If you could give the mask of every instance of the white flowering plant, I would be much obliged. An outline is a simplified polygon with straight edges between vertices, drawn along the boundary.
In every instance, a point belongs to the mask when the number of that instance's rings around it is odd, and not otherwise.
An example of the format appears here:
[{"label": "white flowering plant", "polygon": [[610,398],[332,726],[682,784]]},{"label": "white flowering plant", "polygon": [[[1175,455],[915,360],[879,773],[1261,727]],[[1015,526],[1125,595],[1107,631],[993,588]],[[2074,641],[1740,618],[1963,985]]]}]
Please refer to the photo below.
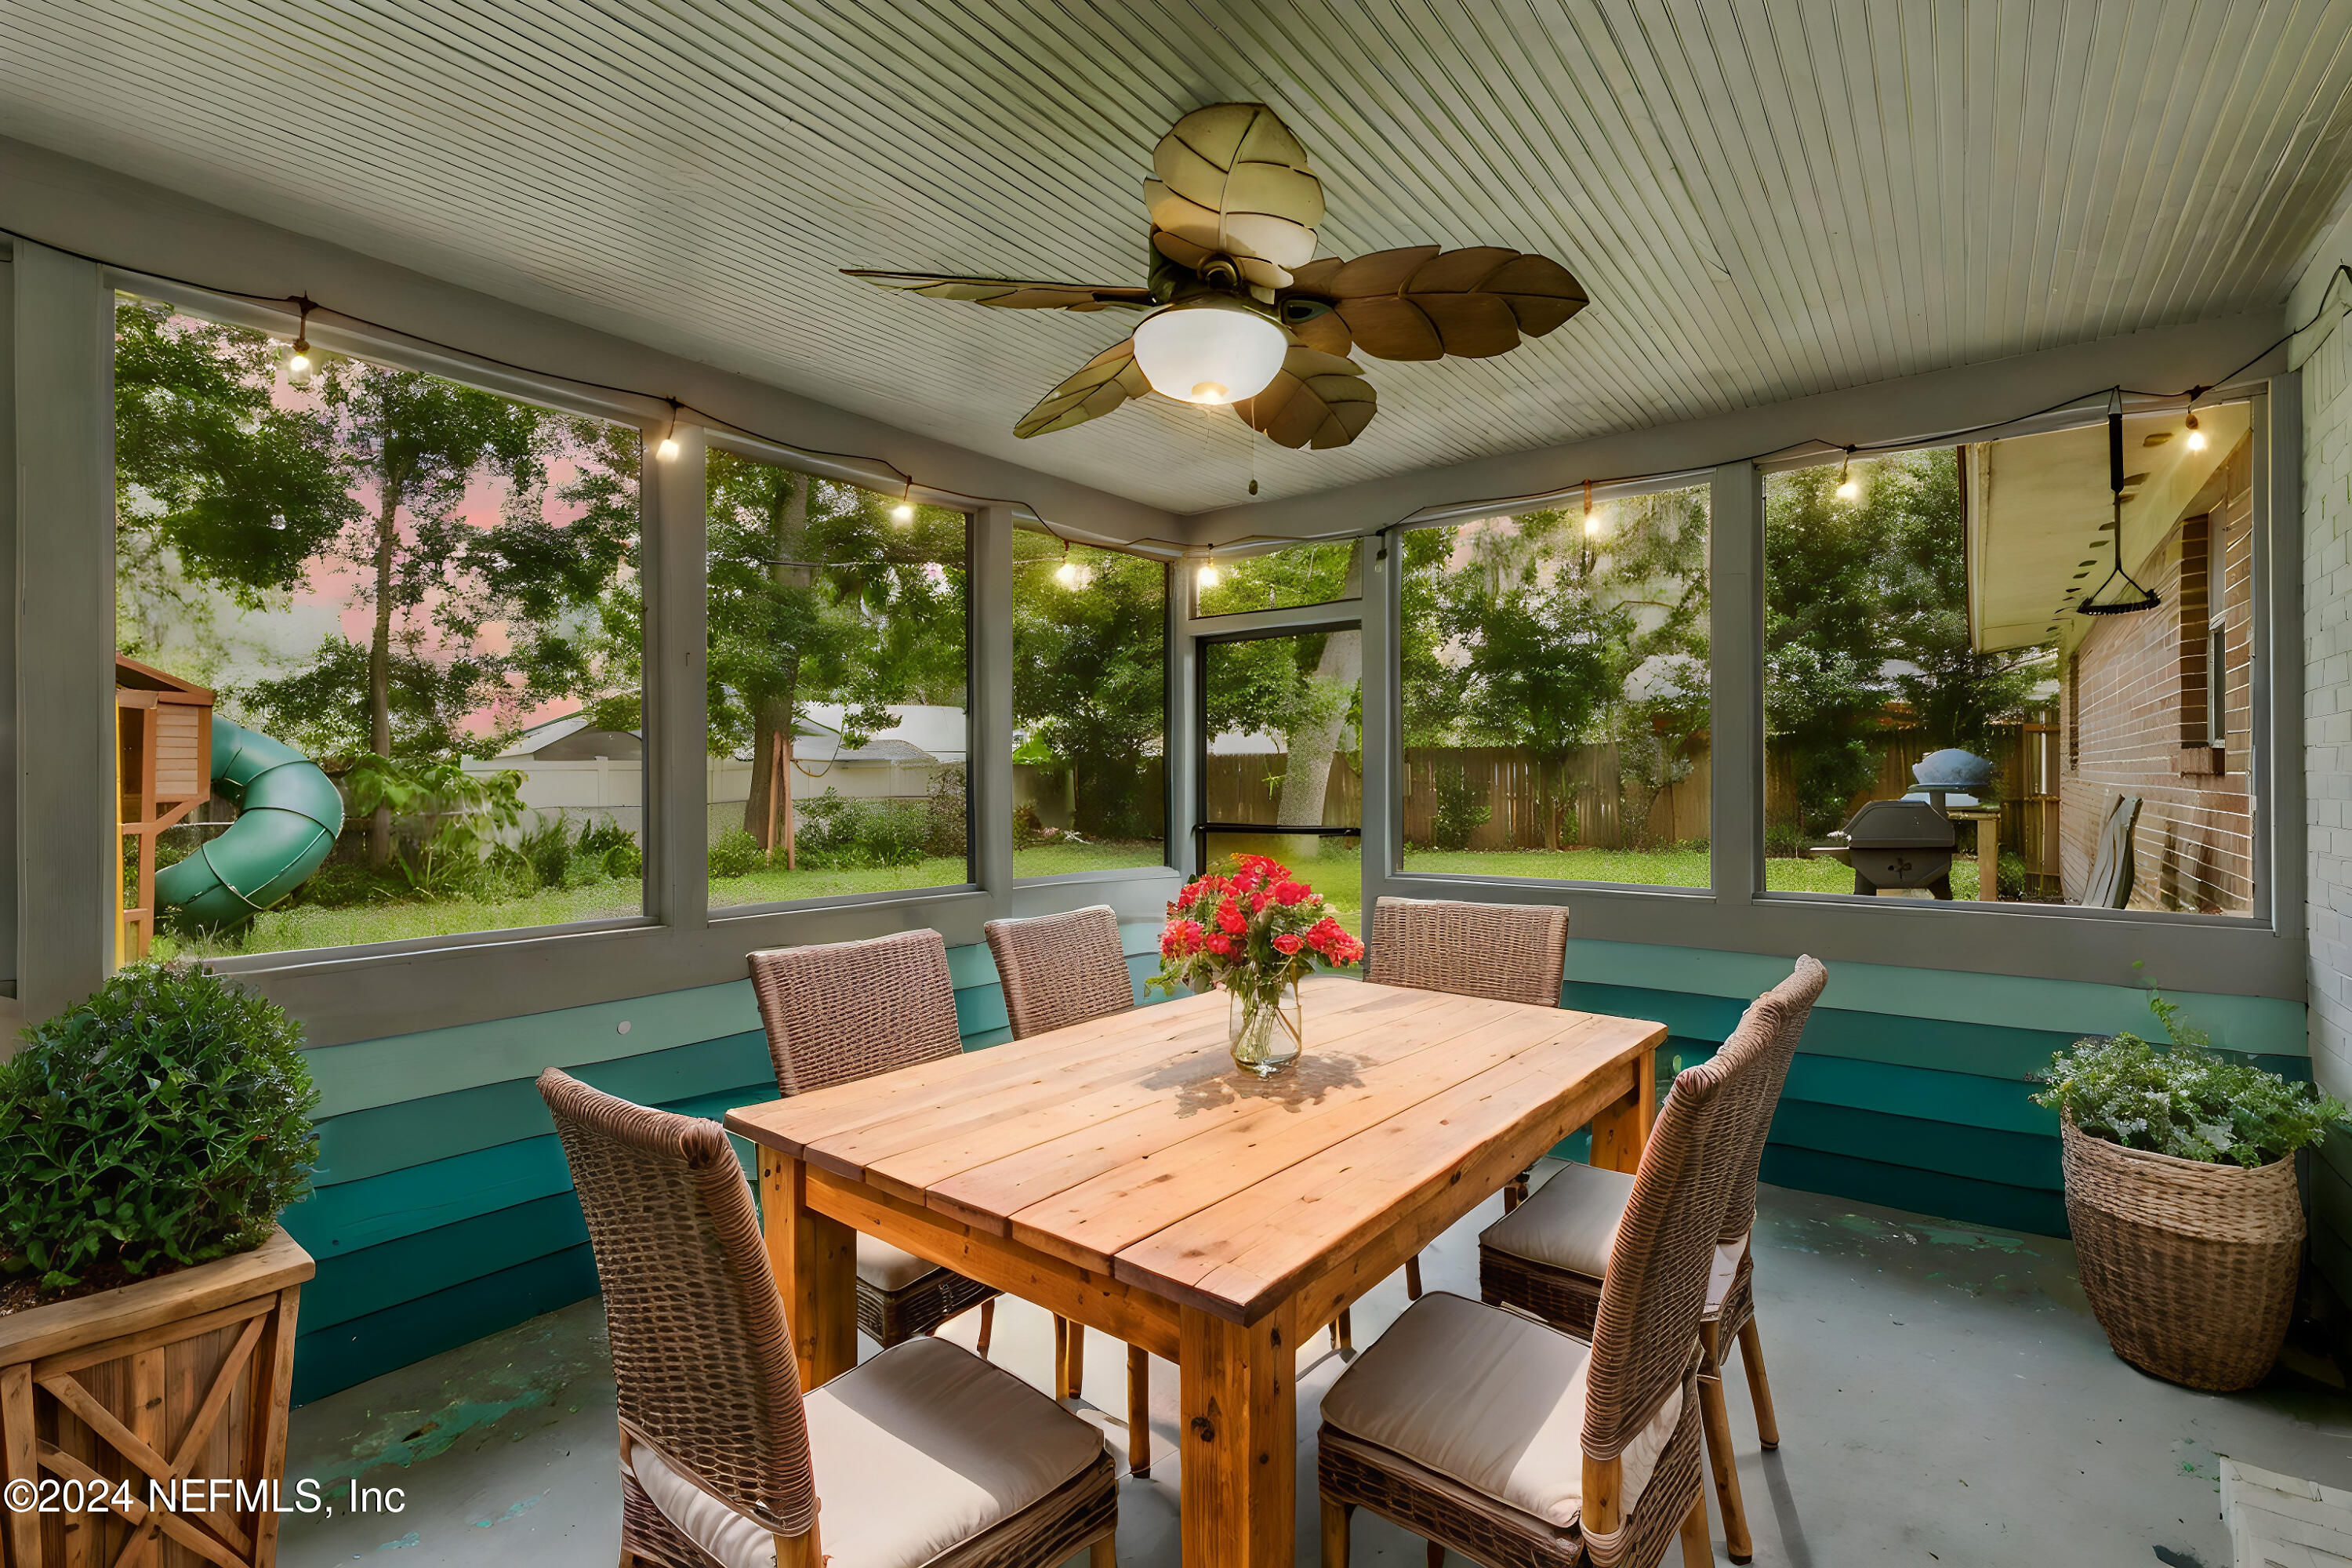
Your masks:
[{"label": "white flowering plant", "polygon": [[2069,1115],[2082,1132],[2128,1147],[2203,1163],[2257,1167],[2322,1142],[2330,1123],[2346,1116],[2347,1107],[2306,1082],[2294,1082],[2251,1062],[2210,1049],[2208,1036],[2183,1024],[2179,1005],[2154,994],[2149,1004],[2168,1037],[2161,1046],[2131,1032],[2084,1038],[2053,1057],[2033,1101]]}]

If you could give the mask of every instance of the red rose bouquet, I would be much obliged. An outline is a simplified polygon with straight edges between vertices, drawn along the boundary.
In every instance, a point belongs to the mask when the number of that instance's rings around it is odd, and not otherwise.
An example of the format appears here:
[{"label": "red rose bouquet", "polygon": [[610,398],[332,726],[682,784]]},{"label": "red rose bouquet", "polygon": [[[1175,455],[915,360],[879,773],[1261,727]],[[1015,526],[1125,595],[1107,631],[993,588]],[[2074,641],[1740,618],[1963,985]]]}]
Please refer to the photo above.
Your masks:
[{"label": "red rose bouquet", "polygon": [[1224,987],[1231,997],[1232,1047],[1236,1063],[1261,1076],[1273,1076],[1294,1062],[1303,1043],[1296,984],[1317,968],[1339,968],[1362,960],[1364,945],[1327,911],[1323,897],[1271,858],[1245,854],[1233,857],[1192,882],[1170,903],[1161,942],[1162,966],[1148,984],[1173,994],[1180,988]]}]

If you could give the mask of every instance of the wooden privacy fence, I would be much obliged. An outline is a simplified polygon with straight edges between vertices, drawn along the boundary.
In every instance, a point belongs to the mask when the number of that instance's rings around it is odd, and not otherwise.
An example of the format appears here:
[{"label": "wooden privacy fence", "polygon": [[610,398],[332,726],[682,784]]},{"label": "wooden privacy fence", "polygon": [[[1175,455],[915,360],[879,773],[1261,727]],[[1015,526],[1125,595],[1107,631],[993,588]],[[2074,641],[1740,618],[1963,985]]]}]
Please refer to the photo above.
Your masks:
[{"label": "wooden privacy fence", "polygon": [[[1528,752],[1504,747],[1409,747],[1403,755],[1403,835],[1409,844],[1433,844],[1442,775],[1458,767],[1474,797],[1486,805],[1489,818],[1471,830],[1467,848],[1490,851],[1545,848],[1547,790],[1560,814],[1560,845],[1615,848],[1703,840],[1709,836],[1710,751],[1703,734],[1690,743],[1686,777],[1658,791],[1648,805],[1646,835],[1627,833],[1626,813],[1642,809],[1642,788],[1626,778],[1615,743],[1581,746],[1548,770]],[[2000,842],[2023,856],[2030,875],[2054,878],[2058,869],[2058,731],[2053,724],[2032,722],[1998,725],[1990,751],[2001,808]],[[1282,752],[1209,757],[1205,775],[1210,822],[1270,823],[1276,821],[1289,757]],[[1934,749],[1916,731],[1890,730],[1879,734],[1876,776],[1847,804],[1847,816],[1869,799],[1900,796],[1913,787],[1912,767]],[[1360,826],[1361,819],[1360,757],[1345,752],[1334,758],[1318,821],[1325,826]],[[1767,745],[1767,823],[1792,827],[1798,824],[1795,758],[1785,745]]]}]

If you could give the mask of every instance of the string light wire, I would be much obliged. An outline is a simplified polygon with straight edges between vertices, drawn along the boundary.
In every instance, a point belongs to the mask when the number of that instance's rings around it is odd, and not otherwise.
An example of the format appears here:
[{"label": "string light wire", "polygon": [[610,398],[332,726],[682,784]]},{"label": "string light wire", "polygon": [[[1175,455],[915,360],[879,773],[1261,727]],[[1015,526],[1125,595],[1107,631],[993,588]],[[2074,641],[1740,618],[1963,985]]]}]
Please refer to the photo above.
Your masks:
[{"label": "string light wire", "polygon": [[[1906,438],[1874,443],[1840,443],[1811,437],[1762,451],[1681,466],[1671,473],[1773,459],[1811,448],[1842,450],[1847,457],[1915,449],[1926,445],[1945,445],[2068,409],[2103,393],[2163,401],[2184,399],[2191,405],[2191,441],[2202,437],[2193,425],[2193,403],[2206,392],[2224,385],[2315,324],[2327,312],[2337,281],[2352,280],[2352,263],[2337,263],[2310,318],[2274,339],[2223,375],[2183,392],[2149,392],[2114,385],[2072,395],[2037,409],[1969,426],[1940,432],[1930,439]],[[579,387],[664,403],[709,427],[742,436],[810,457],[872,466],[898,479],[904,495],[910,495],[918,480],[888,459],[802,446],[734,422],[686,401],[647,394],[638,388],[544,370],[354,314],[334,311],[343,321],[498,368]],[[148,277],[195,290],[258,304],[293,306],[300,312],[300,330],[306,333],[309,313],[325,308],[305,295],[266,296],[121,263],[0,226],[0,235],[45,247],[99,267]],[[1364,538],[1366,531],[1358,528],[1267,542],[1282,546]],[[1667,477],[1665,473],[1641,473],[1584,479],[1585,488],[1633,484]],[[1202,585],[1213,585],[1217,576],[1213,552],[1240,542],[1229,541],[1205,545],[1207,562],[1198,570]],[[1160,544],[1182,558],[1204,546],[1149,536],[1129,542],[1131,545]],[[1047,535],[1066,543],[1069,540],[1032,506],[1028,508]]]}]

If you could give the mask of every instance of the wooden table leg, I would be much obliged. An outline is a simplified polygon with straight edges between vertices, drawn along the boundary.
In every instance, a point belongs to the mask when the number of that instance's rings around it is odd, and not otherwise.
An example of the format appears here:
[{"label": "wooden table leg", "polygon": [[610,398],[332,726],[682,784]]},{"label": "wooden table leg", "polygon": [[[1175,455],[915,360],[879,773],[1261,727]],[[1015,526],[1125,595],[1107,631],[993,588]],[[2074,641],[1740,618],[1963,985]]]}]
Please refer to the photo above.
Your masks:
[{"label": "wooden table leg", "polygon": [[1631,1173],[1636,1170],[1655,1110],[1655,1049],[1652,1047],[1640,1050],[1630,1066],[1634,1078],[1628,1095],[1595,1117],[1591,1124],[1591,1163],[1594,1167]]},{"label": "wooden table leg", "polygon": [[849,1226],[807,1207],[805,1163],[761,1145],[758,1153],[763,1234],[772,1271],[786,1313],[803,1389],[810,1391],[856,1364],[855,1234]]},{"label": "wooden table leg", "polygon": [[1181,1551],[1185,1568],[1287,1568],[1294,1562],[1297,1447],[1294,1312],[1287,1304],[1256,1324],[1241,1326],[1189,1307],[1182,1309],[1181,1324]]}]

